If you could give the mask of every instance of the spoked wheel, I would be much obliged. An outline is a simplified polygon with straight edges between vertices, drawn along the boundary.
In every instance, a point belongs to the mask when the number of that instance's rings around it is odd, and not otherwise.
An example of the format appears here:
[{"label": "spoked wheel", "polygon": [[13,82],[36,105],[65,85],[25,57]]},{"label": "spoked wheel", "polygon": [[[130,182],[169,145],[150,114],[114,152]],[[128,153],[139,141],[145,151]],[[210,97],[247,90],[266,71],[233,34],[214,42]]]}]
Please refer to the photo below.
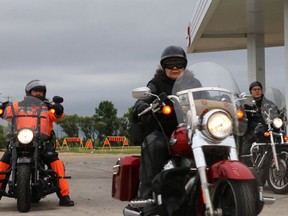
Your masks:
[{"label": "spoked wheel", "polygon": [[31,206],[31,197],[30,178],[30,165],[28,164],[18,164],[18,166],[17,171],[18,169],[17,176],[17,207],[19,212],[27,212],[30,210]]},{"label": "spoked wheel", "polygon": [[269,187],[274,193],[279,194],[287,194],[288,192],[288,148],[282,148],[278,154],[277,153],[279,168],[279,170],[277,170],[273,160],[272,155],[269,159],[269,169],[266,170],[266,176]]},{"label": "spoked wheel", "polygon": [[257,209],[258,207],[259,193],[257,193],[257,185],[256,181],[252,180],[244,180],[240,181],[230,180],[222,180],[217,183],[215,192],[213,197],[213,201],[214,209],[222,212],[222,216],[255,216],[261,210]]}]

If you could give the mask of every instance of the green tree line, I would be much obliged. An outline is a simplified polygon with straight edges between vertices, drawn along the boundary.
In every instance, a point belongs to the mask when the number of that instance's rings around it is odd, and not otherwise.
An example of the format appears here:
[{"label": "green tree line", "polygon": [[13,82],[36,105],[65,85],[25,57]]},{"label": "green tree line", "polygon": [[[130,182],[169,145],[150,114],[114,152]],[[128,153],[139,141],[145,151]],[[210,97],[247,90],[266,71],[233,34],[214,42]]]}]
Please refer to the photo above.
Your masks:
[{"label": "green tree line", "polygon": [[[105,140],[106,136],[125,136],[129,141],[131,136],[132,107],[129,108],[127,112],[121,117],[117,117],[117,110],[112,102],[104,100],[100,102],[98,107],[95,108],[95,114],[89,117],[85,116],[86,117],[78,116],[77,114],[71,115],[66,115],[61,121],[56,123],[57,127],[60,127],[65,134],[63,137],[58,137],[56,138],[60,140],[64,137],[83,137],[84,141],[89,139],[96,140],[97,138],[99,144],[103,145],[103,141]],[[0,148],[4,148],[7,144],[7,140],[4,133],[0,132]],[[57,136],[59,136],[58,132],[58,128],[54,127],[55,132]],[[1,131],[4,131],[2,126],[0,126]],[[129,145],[133,145],[133,144],[129,142]]]}]

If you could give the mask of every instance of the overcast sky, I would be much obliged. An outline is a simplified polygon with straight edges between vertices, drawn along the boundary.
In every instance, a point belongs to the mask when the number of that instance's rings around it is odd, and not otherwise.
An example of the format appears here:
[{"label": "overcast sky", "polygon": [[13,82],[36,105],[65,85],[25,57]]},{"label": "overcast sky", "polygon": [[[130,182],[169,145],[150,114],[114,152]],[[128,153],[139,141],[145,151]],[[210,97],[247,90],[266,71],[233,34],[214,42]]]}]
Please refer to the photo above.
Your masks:
[{"label": "overcast sky", "polygon": [[[0,90],[1,94],[0,100],[4,101],[8,97],[13,100],[23,98],[26,84],[33,79],[40,79],[46,82],[48,90],[47,95],[51,99],[55,94],[64,97],[65,113],[69,115],[92,116],[101,101],[106,100],[111,101],[118,111],[118,116],[122,116],[135,101],[130,94],[132,89],[141,86],[145,86],[154,74],[159,62],[162,50],[168,45],[179,45],[186,49],[185,32],[193,12],[193,0],[24,0],[0,0],[0,73],[1,77]],[[247,78],[247,55],[246,50],[196,54],[188,54],[189,63],[201,60],[215,61],[221,64],[231,71],[238,82],[241,90],[245,91],[248,87]],[[284,53],[283,48],[269,48],[266,53],[266,70],[268,74],[265,81],[282,85],[284,73]]]}]

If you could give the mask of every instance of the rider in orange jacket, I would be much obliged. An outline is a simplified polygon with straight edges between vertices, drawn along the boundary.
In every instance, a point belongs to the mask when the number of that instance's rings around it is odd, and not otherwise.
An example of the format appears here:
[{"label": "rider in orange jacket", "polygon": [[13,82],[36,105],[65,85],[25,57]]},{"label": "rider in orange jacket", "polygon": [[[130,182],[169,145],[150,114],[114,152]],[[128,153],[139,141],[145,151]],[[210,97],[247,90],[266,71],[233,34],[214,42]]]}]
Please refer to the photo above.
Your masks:
[{"label": "rider in orange jacket", "polygon": [[[58,154],[55,150],[52,142],[50,142],[50,145],[46,145],[46,148],[41,155],[46,163],[51,165],[51,168],[60,176],[65,176],[65,172],[63,162],[59,159]],[[49,112],[49,111],[41,113],[41,115],[48,115],[50,120],[47,122],[46,127],[40,127],[44,130],[41,132],[49,137],[53,136],[53,122],[61,120],[64,116],[64,107],[60,104],[57,103],[52,106],[56,113]],[[26,96],[31,96],[36,97],[45,102],[46,98],[46,87],[45,83],[39,80],[31,80],[26,86],[25,90],[26,92]],[[74,206],[74,201],[71,200],[69,195],[70,193],[68,182],[65,178],[60,178],[59,181],[60,192],[58,194],[60,200],[59,203],[60,206]],[[0,161],[0,171],[7,171],[10,167],[10,160],[12,155],[10,150],[8,148],[2,157]],[[17,110],[18,105],[21,105],[21,102],[16,102],[12,106]],[[0,189],[4,189],[1,182],[0,185]],[[0,178],[5,178],[5,175],[0,175]],[[45,122],[41,122],[41,125],[45,125]],[[7,109],[6,112],[10,112]],[[10,106],[6,109],[11,108]]]}]

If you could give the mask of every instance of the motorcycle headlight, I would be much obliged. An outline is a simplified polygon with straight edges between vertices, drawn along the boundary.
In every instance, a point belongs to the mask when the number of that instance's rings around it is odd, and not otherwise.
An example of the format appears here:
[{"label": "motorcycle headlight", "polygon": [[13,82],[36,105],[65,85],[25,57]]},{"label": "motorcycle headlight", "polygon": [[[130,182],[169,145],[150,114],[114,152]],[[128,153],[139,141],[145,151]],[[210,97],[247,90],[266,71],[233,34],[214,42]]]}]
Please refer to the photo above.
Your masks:
[{"label": "motorcycle headlight", "polygon": [[231,134],[232,130],[232,121],[229,115],[225,112],[217,109],[218,110],[212,110],[206,113],[203,118],[202,125],[204,130],[204,134],[210,138],[215,139],[222,140],[229,136]]},{"label": "motorcycle headlight", "polygon": [[283,125],[283,123],[282,119],[278,118],[274,118],[273,122],[273,126],[278,129],[279,128]]},{"label": "motorcycle headlight", "polygon": [[28,129],[21,129],[18,133],[17,137],[19,142],[23,144],[29,144],[33,139],[33,135],[34,137],[32,130]]}]

